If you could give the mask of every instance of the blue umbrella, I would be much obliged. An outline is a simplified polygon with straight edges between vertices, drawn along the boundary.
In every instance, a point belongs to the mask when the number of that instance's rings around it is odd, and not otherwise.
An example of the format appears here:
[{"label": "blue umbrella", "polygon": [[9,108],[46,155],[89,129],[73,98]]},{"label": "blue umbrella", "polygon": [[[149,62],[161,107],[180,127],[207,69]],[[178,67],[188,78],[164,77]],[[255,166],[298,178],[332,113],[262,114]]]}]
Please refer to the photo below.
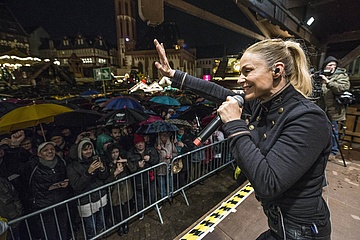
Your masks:
[{"label": "blue umbrella", "polygon": [[86,91],[85,91],[79,94],[82,96],[87,96],[99,94],[101,93],[95,90],[88,90]]},{"label": "blue umbrella", "polygon": [[98,98],[100,99],[96,99],[95,102],[96,103],[103,103],[109,100],[109,98]]},{"label": "blue umbrella", "polygon": [[171,106],[179,106],[181,105],[179,101],[177,99],[167,96],[156,96],[152,98],[151,97],[150,102],[152,102],[160,104]]},{"label": "blue umbrella", "polygon": [[132,98],[128,97],[118,96],[120,97],[115,97],[110,99],[103,104],[104,109],[107,110],[114,110],[126,108],[135,109],[139,111],[143,112],[144,110],[141,104],[136,100]]},{"label": "blue umbrella", "polygon": [[14,109],[18,107],[15,103],[9,102],[0,102],[0,116],[2,116]]}]

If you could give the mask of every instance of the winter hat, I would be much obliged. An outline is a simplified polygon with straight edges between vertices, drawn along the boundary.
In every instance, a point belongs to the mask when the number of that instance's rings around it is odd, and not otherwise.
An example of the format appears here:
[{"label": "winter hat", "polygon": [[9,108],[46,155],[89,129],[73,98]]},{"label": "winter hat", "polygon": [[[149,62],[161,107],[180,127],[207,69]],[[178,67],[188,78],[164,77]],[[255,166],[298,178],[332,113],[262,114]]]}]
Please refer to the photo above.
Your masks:
[{"label": "winter hat", "polygon": [[54,146],[55,148],[56,144],[53,142],[45,142],[41,143],[38,147],[37,152],[39,153],[46,145],[50,144]]},{"label": "winter hat", "polygon": [[62,136],[63,138],[62,131],[60,128],[56,128],[54,129],[53,129],[52,133],[51,131],[49,138],[50,136],[50,139],[55,136]]},{"label": "winter hat", "polygon": [[324,61],[323,66],[324,69],[326,65],[331,62],[336,62],[337,65],[338,63],[338,59],[332,56],[328,56]]},{"label": "winter hat", "polygon": [[134,136],[134,143],[135,145],[140,142],[145,142],[144,137],[142,135],[135,133]]},{"label": "winter hat", "polygon": [[106,134],[101,134],[97,136],[96,143],[96,151],[99,155],[103,155],[107,153],[104,152],[103,146],[105,146],[103,145],[109,142],[113,143],[114,141],[114,140],[110,135]]}]

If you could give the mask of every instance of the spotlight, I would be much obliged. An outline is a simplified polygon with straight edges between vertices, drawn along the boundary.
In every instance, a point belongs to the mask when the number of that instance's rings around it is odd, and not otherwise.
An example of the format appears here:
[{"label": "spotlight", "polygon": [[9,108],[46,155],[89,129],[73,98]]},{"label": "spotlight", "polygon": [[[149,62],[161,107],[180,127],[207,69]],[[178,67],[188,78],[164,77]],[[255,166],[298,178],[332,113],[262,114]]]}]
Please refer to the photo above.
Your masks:
[{"label": "spotlight", "polygon": [[314,17],[310,17],[307,22],[308,27],[309,26],[312,25],[312,24],[314,21],[315,20]]}]

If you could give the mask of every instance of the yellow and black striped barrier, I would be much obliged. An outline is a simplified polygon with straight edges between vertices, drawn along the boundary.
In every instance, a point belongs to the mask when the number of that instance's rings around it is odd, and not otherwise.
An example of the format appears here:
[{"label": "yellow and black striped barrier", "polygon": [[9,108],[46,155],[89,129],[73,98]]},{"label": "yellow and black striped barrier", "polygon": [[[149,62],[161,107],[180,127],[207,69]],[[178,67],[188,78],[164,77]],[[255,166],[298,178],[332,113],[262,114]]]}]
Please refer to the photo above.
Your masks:
[{"label": "yellow and black striped barrier", "polygon": [[212,231],[213,231],[214,227],[218,224],[229,214],[236,211],[235,208],[243,201],[253,192],[253,188],[250,183],[248,183],[236,193],[225,202],[224,202],[216,209],[209,215],[191,230],[186,234],[179,239],[184,240],[199,240],[203,238],[207,234]]}]

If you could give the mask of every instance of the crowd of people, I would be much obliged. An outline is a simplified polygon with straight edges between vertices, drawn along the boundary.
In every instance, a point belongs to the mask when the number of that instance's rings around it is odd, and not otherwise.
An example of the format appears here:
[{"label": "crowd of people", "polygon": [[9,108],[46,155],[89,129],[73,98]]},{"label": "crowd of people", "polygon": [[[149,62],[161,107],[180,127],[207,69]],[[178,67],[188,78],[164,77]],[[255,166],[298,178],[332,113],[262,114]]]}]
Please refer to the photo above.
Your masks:
[{"label": "crowd of people", "polygon": [[[88,127],[84,130],[50,124],[17,131],[10,135],[4,136],[0,143],[0,188],[7,193],[0,196],[6,203],[0,210],[0,216],[12,220],[21,216],[44,208],[95,189],[135,173],[152,167],[159,163],[170,164],[172,159],[178,155],[191,151],[198,148],[192,143],[199,131],[199,125],[193,121],[188,121],[186,125],[178,125],[178,131],[170,132],[166,131],[153,134],[145,134],[135,133],[139,125],[114,125],[106,126],[100,125]],[[188,173],[186,165],[178,174],[180,180],[173,184],[165,164],[155,169],[137,175],[134,181],[128,180],[120,182],[119,187],[113,187],[110,195],[105,188],[80,198],[79,202],[70,207],[70,211],[72,222],[69,221],[65,205],[56,208],[56,220],[53,213],[43,213],[42,218],[36,217],[31,221],[30,231],[33,239],[42,239],[45,235],[63,239],[70,239],[70,223],[73,229],[78,230],[81,218],[84,223],[87,237],[91,238],[100,232],[104,230],[108,221],[120,222],[130,216],[131,211],[140,211],[146,207],[144,203],[150,204],[168,195],[167,188],[172,189],[172,184],[182,185],[199,177],[200,165],[209,166],[211,161],[219,157],[220,149],[214,150],[214,154],[205,154],[204,150],[197,154],[189,155],[190,161],[182,161],[184,165],[189,162],[193,165],[192,171]],[[21,239],[21,224],[17,224],[10,229],[15,239]],[[224,139],[222,131],[216,131],[208,142],[217,142]],[[129,226],[126,222],[120,225],[117,232],[120,236],[129,232]],[[163,115],[163,119],[169,119],[175,112],[170,106],[168,111]],[[110,212],[114,213],[115,220],[111,220]],[[41,228],[45,222],[46,232]],[[56,228],[59,223],[61,231]],[[144,218],[143,213],[139,218]],[[111,212],[109,205],[113,208]]]}]

